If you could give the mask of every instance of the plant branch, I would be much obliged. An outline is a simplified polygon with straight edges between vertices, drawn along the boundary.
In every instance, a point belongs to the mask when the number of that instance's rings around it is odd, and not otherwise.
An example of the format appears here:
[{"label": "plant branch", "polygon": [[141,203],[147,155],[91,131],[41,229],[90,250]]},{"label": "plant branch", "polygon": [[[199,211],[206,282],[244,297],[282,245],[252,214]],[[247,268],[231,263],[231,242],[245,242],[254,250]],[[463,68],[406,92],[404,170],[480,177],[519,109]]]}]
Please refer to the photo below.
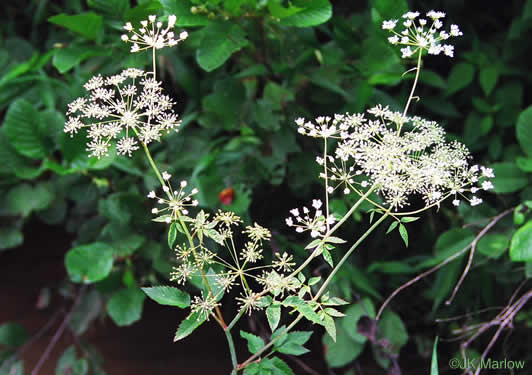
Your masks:
[{"label": "plant branch", "polygon": [[49,343],[41,357],[39,359],[36,365],[32,371],[30,375],[37,375],[40,369],[48,357],[55,346],[57,342],[62,335],[74,312],[76,308],[79,304],[82,297],[87,287],[87,284],[82,285],[76,298],[71,308],[71,309],[65,317],[63,321]]}]

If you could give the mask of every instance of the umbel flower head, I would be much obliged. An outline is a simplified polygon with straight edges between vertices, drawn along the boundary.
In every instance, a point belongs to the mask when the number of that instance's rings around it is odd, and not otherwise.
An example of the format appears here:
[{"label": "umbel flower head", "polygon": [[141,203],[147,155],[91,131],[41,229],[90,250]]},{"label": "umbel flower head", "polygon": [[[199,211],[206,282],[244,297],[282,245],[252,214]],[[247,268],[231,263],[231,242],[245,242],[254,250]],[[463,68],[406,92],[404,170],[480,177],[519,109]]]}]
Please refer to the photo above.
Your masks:
[{"label": "umbel flower head", "polygon": [[[454,57],[454,46],[450,44],[442,44],[442,42],[452,37],[462,36],[463,35],[458,26],[453,24],[448,31],[442,30],[443,24],[442,20],[445,16],[444,12],[432,10],[426,13],[426,18],[417,18],[420,16],[419,12],[407,12],[402,16],[403,22],[395,19],[384,21],[382,25],[383,29],[388,30],[395,35],[388,38],[389,42],[394,45],[401,45],[406,46],[401,49],[403,59],[404,58],[410,57],[420,50],[426,50],[429,54],[438,55],[443,52],[446,56]],[[403,30],[398,30],[402,24]]]},{"label": "umbel flower head", "polygon": [[167,46],[171,47],[176,45],[188,37],[188,33],[185,31],[182,32],[176,37],[173,30],[177,19],[175,15],[168,16],[168,23],[166,28],[163,28],[163,23],[157,20],[156,15],[150,15],[147,20],[142,20],[139,28],[134,28],[131,22],[127,22],[123,27],[128,33],[121,36],[122,40],[127,43],[132,43],[131,52],[133,53],[152,48],[157,49],[161,49]]},{"label": "umbel flower head", "polygon": [[[355,191],[360,194],[371,187],[384,198],[386,206],[396,209],[406,206],[412,196],[420,196],[424,199],[426,207],[436,205],[448,197],[454,197],[453,204],[458,206],[461,199],[468,201],[473,206],[483,201],[475,195],[480,189],[487,190],[492,189],[493,185],[488,179],[494,177],[492,169],[468,164],[470,154],[466,147],[457,141],[446,142],[444,130],[435,122],[416,117],[408,117],[379,105],[368,110],[365,114],[345,115],[338,125],[348,129],[347,134],[337,145],[334,159],[327,164],[329,182],[344,187],[344,192]],[[300,219],[295,222],[291,219],[287,219],[287,224],[295,226],[297,230],[312,229],[310,225],[305,228],[299,228],[297,224],[304,221]],[[318,163],[323,164],[321,158]],[[295,212],[293,216],[299,217]]]},{"label": "umbel flower head", "polygon": [[87,146],[90,155],[99,158],[108,154],[112,139],[117,139],[116,148],[118,154],[131,156],[132,152],[138,149],[138,140],[147,145],[173,129],[177,130],[181,122],[171,108],[175,103],[170,97],[164,94],[160,82],[151,77],[142,70],[131,68],[123,71],[119,74],[108,77],[96,76],[90,79],[84,86],[88,93],[87,97],[80,97],[69,104],[68,118],[65,124],[64,131],[72,136],[81,129],[87,128],[87,135],[89,139]]}]

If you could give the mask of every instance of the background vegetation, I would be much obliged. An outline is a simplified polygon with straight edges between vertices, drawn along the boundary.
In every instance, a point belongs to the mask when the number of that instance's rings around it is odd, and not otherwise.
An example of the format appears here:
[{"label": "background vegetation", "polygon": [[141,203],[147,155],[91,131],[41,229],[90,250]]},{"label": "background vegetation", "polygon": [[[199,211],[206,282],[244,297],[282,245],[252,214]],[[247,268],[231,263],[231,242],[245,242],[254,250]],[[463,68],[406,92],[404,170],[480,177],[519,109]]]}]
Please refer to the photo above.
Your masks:
[{"label": "background vegetation", "polygon": [[[404,103],[414,74],[402,74],[413,66],[389,46],[380,27],[382,20],[400,16],[405,10],[443,10],[465,33],[457,43],[454,59],[427,58],[421,76],[420,101],[412,106],[412,112],[441,122],[452,138],[461,139],[473,152],[475,162],[493,167],[495,189],[478,208],[443,206],[411,225],[409,248],[405,248],[397,232],[373,236],[335,278],[331,292],[353,303],[338,326],[338,340],[335,344],[326,337],[306,355],[322,362],[320,373],[384,373],[398,367],[406,374],[427,373],[434,337],[447,338],[439,343],[441,373],[448,373],[447,360],[458,352],[465,338],[458,331],[495,318],[519,286],[517,297],[526,296],[532,275],[532,186],[532,108],[530,102],[532,1],[514,1],[487,6],[477,1],[374,0],[367,2],[316,0],[91,0],[37,1],[2,1],[4,20],[0,25],[0,268],[10,268],[7,255],[24,248],[27,235],[52,228],[62,236],[46,240],[64,246],[66,275],[61,285],[43,285],[44,311],[53,311],[55,303],[72,312],[67,328],[80,339],[65,351],[57,365],[58,373],[103,374],[105,368],[83,337],[87,329],[109,318],[120,327],[142,322],[145,297],[138,287],[166,284],[175,258],[168,248],[164,227],[150,221],[150,206],[145,195],[158,184],[143,156],[88,159],[83,139],[69,137],[62,132],[68,102],[83,94],[82,86],[93,74],[113,74],[124,67],[145,67],[150,56],[132,55],[120,38],[123,22],[144,20],[148,14],[177,14],[179,27],[187,30],[191,36],[176,49],[165,50],[157,63],[168,94],[176,98],[183,123],[179,132],[150,147],[159,165],[177,177],[187,179],[200,190],[200,206],[207,210],[233,210],[249,223],[257,221],[273,230],[272,252],[283,248],[303,257],[305,252],[297,236],[283,224],[289,209],[310,201],[320,190],[314,158],[319,145],[297,136],[294,118],[359,111],[379,102],[399,110]],[[469,274],[451,304],[445,304],[465,267],[468,252],[397,296],[374,330],[370,319],[387,296],[406,281],[459,252],[470,243],[492,217],[510,210],[478,241]],[[516,314],[507,339],[500,339],[491,351],[490,357],[530,360],[532,310],[525,303]],[[14,321],[0,324],[0,374],[22,374],[24,365],[21,350],[34,333]],[[104,258],[76,261],[76,251],[86,246],[103,248]],[[342,238],[362,234],[366,219],[362,209]],[[482,352],[495,332],[495,328],[466,347],[472,354]],[[331,201],[334,212],[345,213],[349,203],[340,198]],[[311,265],[313,276],[329,272],[327,263]],[[260,335],[261,321],[247,321],[255,334]],[[460,320],[435,323],[436,318],[460,317]],[[204,344],[205,356],[218,349]],[[294,363],[296,374],[310,371]],[[90,274],[83,287],[79,276]],[[161,341],[168,338],[167,332],[160,332]]]}]

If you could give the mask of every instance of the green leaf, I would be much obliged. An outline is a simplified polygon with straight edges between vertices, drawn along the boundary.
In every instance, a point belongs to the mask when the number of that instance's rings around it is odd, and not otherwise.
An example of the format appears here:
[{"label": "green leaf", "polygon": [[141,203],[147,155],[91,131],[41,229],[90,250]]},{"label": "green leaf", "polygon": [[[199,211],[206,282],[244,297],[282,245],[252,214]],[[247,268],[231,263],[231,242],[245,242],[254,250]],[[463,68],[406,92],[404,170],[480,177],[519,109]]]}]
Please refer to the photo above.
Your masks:
[{"label": "green leaf", "polygon": [[407,343],[408,339],[408,334],[405,325],[397,314],[389,310],[385,310],[378,322],[378,327],[383,336],[387,338],[391,344],[391,350],[393,354],[398,354],[401,347],[402,347]]},{"label": "green leaf", "polygon": [[431,366],[431,370],[430,375],[439,375],[438,363],[437,356],[437,351],[438,337],[436,337],[434,341],[433,349],[432,353]]},{"label": "green leaf", "polygon": [[323,341],[325,354],[325,358],[329,366],[333,368],[339,368],[348,364],[354,360],[360,355],[364,348],[364,343],[353,341],[344,329],[339,329],[336,338],[336,342],[333,341],[330,335],[323,335]]},{"label": "green leaf", "polygon": [[322,253],[323,257],[328,264],[332,267],[334,267],[334,264],[333,259],[329,251],[324,247],[322,251]]},{"label": "green leaf", "polygon": [[93,12],[88,12],[75,15],[68,15],[64,13],[48,18],[48,21],[55,24],[66,28],[82,35],[89,39],[94,40],[102,29],[103,17]]},{"label": "green leaf", "polygon": [[104,279],[111,271],[113,264],[113,255],[114,249],[105,243],[96,242],[91,244],[79,246],[68,251],[65,258],[65,263],[70,279],[74,282],[92,283]]},{"label": "green leaf", "polygon": [[84,375],[88,373],[88,363],[85,358],[79,359],[76,358],[76,348],[72,345],[65,350],[57,362],[55,373],[57,375]]},{"label": "green leaf", "polygon": [[324,318],[324,326],[327,332],[330,336],[335,343],[336,341],[336,327],[335,323],[334,318],[329,315],[326,315]]},{"label": "green leaf", "polygon": [[530,106],[522,111],[519,116],[517,120],[516,127],[516,135],[519,143],[527,155],[532,157],[532,106]]},{"label": "green leaf", "polygon": [[494,187],[493,191],[497,193],[511,193],[519,191],[528,185],[528,176],[517,167],[516,164],[509,162],[505,162],[501,163],[496,163],[490,166],[493,169],[495,176],[492,180]]},{"label": "green leaf", "polygon": [[273,375],[294,375],[294,373],[290,368],[284,361],[277,357],[274,357],[270,359],[271,364],[273,365],[274,369]]},{"label": "green leaf", "polygon": [[332,16],[332,6],[329,0],[294,0],[293,3],[297,10],[292,14],[282,18],[280,23],[287,26],[304,27],[316,26],[327,22]]},{"label": "green leaf", "polygon": [[399,232],[406,246],[407,248],[408,246],[408,233],[406,227],[402,224],[400,224],[399,227]]},{"label": "green leaf", "polygon": [[288,333],[278,346],[274,346],[276,350],[281,353],[298,356],[310,352],[303,345],[309,340],[312,334],[312,331],[295,331]]},{"label": "green leaf", "polygon": [[192,312],[186,319],[182,321],[177,330],[174,338],[174,342],[181,340],[189,335],[202,324],[206,321],[206,317],[201,314],[197,312]]},{"label": "green leaf", "polygon": [[108,56],[112,54],[112,49],[101,49],[88,46],[81,46],[71,45],[63,48],[57,48],[54,53],[52,63],[52,64],[62,75],[74,67],[91,57],[102,56]]},{"label": "green leaf", "polygon": [[281,314],[281,305],[278,303],[272,303],[266,310],[266,314],[269,325],[272,332],[276,329],[279,323]]},{"label": "green leaf", "polygon": [[12,227],[0,227],[0,250],[3,250],[17,247],[23,243],[23,234],[18,228]]},{"label": "green leaf", "polygon": [[392,222],[388,229],[387,228],[386,234],[390,233],[392,231],[396,228],[399,223],[398,221],[393,221],[395,222]]},{"label": "green leaf", "polygon": [[87,4],[88,6],[108,15],[113,16],[117,16],[122,17],[125,13],[130,7],[130,0],[87,0]]},{"label": "green leaf", "polygon": [[468,86],[472,81],[474,77],[475,69],[472,64],[462,62],[454,65],[449,75],[446,94],[450,95]]},{"label": "green leaf", "polygon": [[54,198],[54,195],[49,185],[42,183],[33,187],[27,184],[22,184],[15,187],[8,192],[7,197],[7,207],[9,212],[16,215],[28,216],[33,211],[38,211],[47,208],[52,202]]},{"label": "green leaf", "polygon": [[29,337],[25,328],[20,324],[12,322],[8,322],[0,325],[0,344],[5,346],[14,348],[23,345],[28,338]]},{"label": "green leaf", "polygon": [[248,350],[253,354],[257,353],[257,352],[265,346],[264,340],[262,338],[247,332],[241,330],[240,332],[240,336],[245,339],[247,340],[248,346]]},{"label": "green leaf", "polygon": [[470,245],[474,238],[475,237],[472,232],[466,229],[458,228],[454,228],[441,234],[438,238],[435,245],[435,255],[429,259],[420,263],[417,267],[420,269],[433,266],[464,249],[466,246]]},{"label": "green leaf", "polygon": [[48,155],[48,151],[44,140],[44,136],[40,131],[38,124],[38,113],[30,102],[24,99],[20,99],[11,104],[6,115],[3,130],[11,145],[21,154],[30,158],[41,159]]},{"label": "green leaf", "polygon": [[529,220],[526,224],[516,231],[512,238],[510,246],[510,259],[515,262],[528,262],[532,261],[532,221]]},{"label": "green leaf", "polygon": [[408,223],[413,222],[419,219],[419,217],[402,217],[401,220],[402,223]]},{"label": "green leaf", "polygon": [[340,238],[331,236],[326,238],[325,242],[329,243],[333,243],[338,244],[346,243],[346,241]]},{"label": "green leaf", "polygon": [[135,287],[131,288],[123,289],[114,294],[110,299],[106,306],[106,310],[114,322],[119,326],[125,326],[133,324],[141,318],[144,302],[146,295],[139,289]]},{"label": "green leaf", "polygon": [[[92,289],[83,295],[80,301],[72,313],[71,318],[68,324],[71,331],[75,334],[79,336],[86,332],[90,325],[101,313],[103,309],[103,301],[102,294],[96,289]],[[119,289],[114,284],[112,291]],[[108,277],[102,282],[109,281],[110,277]],[[117,281],[118,287],[120,281]],[[120,276],[117,272],[116,276]]]},{"label": "green leaf", "polygon": [[498,79],[499,73],[498,69],[494,65],[490,65],[480,70],[479,77],[480,85],[484,92],[486,96],[489,96],[492,91],[496,85]]},{"label": "green leaf", "polygon": [[310,242],[305,248],[306,250],[315,248],[317,246],[322,242],[322,239],[318,238]]},{"label": "green leaf", "polygon": [[170,225],[168,233],[168,245],[170,249],[172,249],[176,239],[178,230],[177,229],[177,228],[179,224],[174,222]]},{"label": "green leaf", "polygon": [[177,16],[176,26],[204,26],[209,24],[209,20],[207,14],[194,14],[190,11],[193,5],[189,0],[159,0],[164,9],[168,14],[173,14]]},{"label": "green leaf", "polygon": [[248,42],[245,37],[246,33],[240,26],[235,23],[229,22],[213,22],[203,29],[203,37],[196,54],[196,59],[199,65],[205,70],[209,72],[221,66],[230,58],[232,54],[247,46]]},{"label": "green leaf", "polygon": [[163,305],[174,306],[181,308],[185,308],[190,306],[190,297],[187,293],[180,290],[174,287],[164,286],[159,286],[155,287],[149,287],[141,288],[144,292],[149,297],[158,303]]},{"label": "green leaf", "polygon": [[509,245],[509,240],[507,235],[501,234],[487,234],[480,239],[477,245],[477,251],[482,254],[493,258],[497,258],[501,256],[505,252]]},{"label": "green leaf", "polygon": [[312,322],[318,324],[323,325],[324,323],[317,314],[308,302],[304,300],[297,296],[288,296],[282,303],[284,306],[293,307],[307,319]]},{"label": "green leaf", "polygon": [[362,344],[367,341],[367,337],[358,333],[357,327],[359,319],[365,316],[374,319],[375,317],[375,308],[372,302],[369,298],[364,298],[359,302],[349,307],[345,312],[346,316],[341,320],[341,324],[343,328],[349,337],[353,340],[357,342]]}]

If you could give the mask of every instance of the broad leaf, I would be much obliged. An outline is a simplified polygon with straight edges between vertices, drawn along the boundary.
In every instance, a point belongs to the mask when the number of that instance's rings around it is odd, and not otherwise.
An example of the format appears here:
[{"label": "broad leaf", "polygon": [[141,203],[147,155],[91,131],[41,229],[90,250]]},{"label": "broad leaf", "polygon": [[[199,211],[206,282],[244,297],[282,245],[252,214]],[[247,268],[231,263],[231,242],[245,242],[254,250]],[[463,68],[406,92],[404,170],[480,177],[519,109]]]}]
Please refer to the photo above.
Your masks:
[{"label": "broad leaf", "polygon": [[92,283],[104,279],[111,271],[113,264],[113,254],[114,250],[108,244],[97,242],[87,245],[83,245],[72,249],[67,252],[65,259],[66,268],[70,278],[73,282]]},{"label": "broad leaf", "polygon": [[24,99],[19,99],[10,106],[6,115],[3,127],[4,133],[12,146],[21,154],[30,158],[39,159],[44,158],[48,153],[44,134],[41,133],[38,122],[38,113],[30,102]]},{"label": "broad leaf", "polygon": [[246,46],[248,42],[245,37],[245,31],[238,25],[231,22],[213,22],[206,27],[203,31],[204,35],[196,54],[196,59],[199,65],[205,70],[210,72],[224,64],[231,55]]},{"label": "broad leaf", "polygon": [[107,311],[114,322],[119,326],[125,326],[130,325],[139,320],[140,320],[142,313],[144,301],[147,296],[139,289],[135,287],[131,288],[123,289],[114,294],[110,299],[106,306]]},{"label": "broad leaf", "polygon": [[189,335],[202,324],[206,321],[206,317],[196,312],[189,315],[185,320],[183,320],[179,326],[174,338],[174,342],[181,340]]},{"label": "broad leaf", "polygon": [[260,337],[252,334],[241,330],[240,332],[240,336],[246,340],[248,344],[248,350],[253,354],[257,353],[257,352],[265,346],[264,340]]},{"label": "broad leaf", "polygon": [[163,305],[174,306],[181,308],[185,308],[190,306],[190,297],[187,293],[180,290],[176,288],[167,286],[159,286],[155,287],[151,287],[141,288],[144,292],[149,297],[158,303]]},{"label": "broad leaf", "polygon": [[532,221],[529,221],[523,226],[513,235],[510,247],[510,260],[517,262],[528,262],[532,261]]},{"label": "broad leaf", "polygon": [[66,28],[82,35],[89,39],[95,39],[96,37],[102,29],[103,17],[93,12],[87,12],[75,15],[60,14],[49,18],[48,21],[55,24]]}]

